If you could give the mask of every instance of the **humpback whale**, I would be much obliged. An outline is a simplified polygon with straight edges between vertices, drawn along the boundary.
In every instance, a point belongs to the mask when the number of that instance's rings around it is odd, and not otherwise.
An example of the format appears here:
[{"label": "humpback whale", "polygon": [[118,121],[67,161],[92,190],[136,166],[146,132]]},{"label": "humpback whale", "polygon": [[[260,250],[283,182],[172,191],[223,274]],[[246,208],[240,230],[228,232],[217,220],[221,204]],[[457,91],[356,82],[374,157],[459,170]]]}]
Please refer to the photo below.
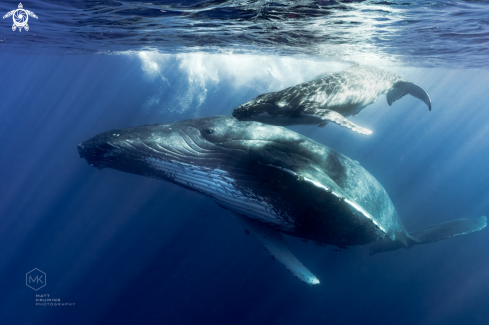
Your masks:
[{"label": "humpback whale", "polygon": [[408,94],[420,99],[431,109],[431,100],[428,93],[417,84],[403,80],[400,76],[394,73],[375,68],[365,67],[356,65],[341,72],[327,75],[323,77],[275,92],[263,94],[235,108],[232,115],[242,121],[257,121],[268,124],[282,126],[302,124],[317,124],[323,128],[328,122],[332,122],[361,134],[367,135],[373,132],[358,125],[345,118],[357,114],[367,106],[375,102],[380,94],[386,94],[388,104],[391,105],[395,101]]},{"label": "humpback whale", "polygon": [[232,212],[247,232],[253,234],[265,247],[271,255],[302,281],[312,285],[320,281],[292,254],[282,234],[320,243],[343,247],[373,243],[369,253],[374,254],[436,241],[480,230],[487,226],[487,218],[459,219],[431,226],[412,232],[407,232],[388,195],[379,182],[356,161],[310,139],[285,128],[251,121],[241,122],[230,116],[214,116],[154,125],[112,130],[98,135],[78,145],[79,154],[92,166],[99,168],[108,168],[167,181],[207,196],[221,207]]}]

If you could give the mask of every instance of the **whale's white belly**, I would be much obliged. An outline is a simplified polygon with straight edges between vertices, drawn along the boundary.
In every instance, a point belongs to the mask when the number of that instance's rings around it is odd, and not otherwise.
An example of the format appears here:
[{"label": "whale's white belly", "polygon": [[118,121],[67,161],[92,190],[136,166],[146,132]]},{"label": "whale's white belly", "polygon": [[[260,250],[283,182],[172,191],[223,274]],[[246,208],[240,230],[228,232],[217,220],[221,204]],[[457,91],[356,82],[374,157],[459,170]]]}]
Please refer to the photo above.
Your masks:
[{"label": "whale's white belly", "polygon": [[201,193],[210,197],[214,200],[221,206],[233,212],[257,219],[261,221],[274,224],[285,230],[294,230],[294,225],[278,214],[272,206],[262,197],[255,194],[247,193],[246,189],[240,188],[236,185],[236,181],[231,177],[227,171],[217,168],[212,168],[196,166],[179,162],[174,160],[168,161],[149,158],[145,160],[154,168],[164,173],[166,177],[179,184],[187,186]]}]

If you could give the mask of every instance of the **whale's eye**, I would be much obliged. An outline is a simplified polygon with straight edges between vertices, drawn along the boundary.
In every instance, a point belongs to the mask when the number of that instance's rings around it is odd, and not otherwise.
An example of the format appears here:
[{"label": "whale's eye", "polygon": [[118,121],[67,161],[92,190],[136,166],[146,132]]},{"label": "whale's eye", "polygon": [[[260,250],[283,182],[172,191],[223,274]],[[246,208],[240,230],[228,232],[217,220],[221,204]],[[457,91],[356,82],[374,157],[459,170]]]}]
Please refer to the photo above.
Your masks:
[{"label": "whale's eye", "polygon": [[210,134],[212,134],[214,131],[211,129],[207,129],[206,128],[205,133]]}]

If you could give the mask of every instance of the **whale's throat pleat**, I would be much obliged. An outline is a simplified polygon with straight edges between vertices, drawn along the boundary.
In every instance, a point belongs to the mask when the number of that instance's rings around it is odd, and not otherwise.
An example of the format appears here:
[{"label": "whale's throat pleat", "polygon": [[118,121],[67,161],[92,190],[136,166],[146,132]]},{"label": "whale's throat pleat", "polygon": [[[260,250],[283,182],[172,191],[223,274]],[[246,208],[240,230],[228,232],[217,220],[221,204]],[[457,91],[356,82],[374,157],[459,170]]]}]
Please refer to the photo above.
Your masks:
[{"label": "whale's throat pleat", "polygon": [[[239,184],[235,178],[239,172],[239,168],[235,168],[231,177],[231,173],[218,167],[209,167],[197,166],[175,160],[168,160],[152,158],[148,158],[147,163],[153,168],[161,172],[161,177],[172,182],[182,186],[196,191],[210,197],[220,206],[233,212],[248,216],[274,225],[285,230],[292,230],[294,226],[282,212],[277,210],[268,202],[268,198],[254,192],[251,187],[247,188]],[[240,178],[246,178],[247,175],[243,172]]]}]

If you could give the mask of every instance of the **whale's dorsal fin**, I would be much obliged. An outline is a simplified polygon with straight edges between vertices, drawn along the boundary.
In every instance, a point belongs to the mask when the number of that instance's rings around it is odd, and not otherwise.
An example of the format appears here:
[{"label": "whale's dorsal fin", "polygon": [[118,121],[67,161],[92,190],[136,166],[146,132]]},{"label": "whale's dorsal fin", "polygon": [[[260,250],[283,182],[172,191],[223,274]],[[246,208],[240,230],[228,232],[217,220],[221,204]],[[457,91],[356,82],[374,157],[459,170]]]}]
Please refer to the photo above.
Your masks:
[{"label": "whale's dorsal fin", "polygon": [[240,222],[246,231],[248,231],[256,237],[265,247],[271,255],[274,258],[284,265],[295,276],[302,281],[311,285],[315,285],[320,283],[318,279],[296,258],[290,250],[287,243],[281,233],[260,222],[238,214],[234,214],[235,216]]},{"label": "whale's dorsal fin", "polygon": [[316,116],[322,120],[322,122],[318,127],[324,127],[328,122],[332,122],[344,127],[348,128],[358,133],[365,135],[371,135],[372,131],[357,125],[349,120],[339,113],[335,111],[328,109],[322,109],[312,105],[307,107],[302,113],[306,115]]},{"label": "whale's dorsal fin", "polygon": [[401,98],[407,94],[409,94],[423,101],[428,107],[431,112],[431,99],[429,95],[423,88],[416,84],[411,82],[403,81],[399,81],[391,88],[387,94],[387,101],[390,106],[393,102]]},{"label": "whale's dorsal fin", "polygon": [[486,215],[481,217],[472,219],[458,219],[434,225],[412,232],[407,235],[406,245],[404,245],[399,241],[393,241],[387,238],[384,239],[373,244],[370,249],[370,256],[379,253],[398,249],[403,247],[408,248],[416,245],[429,243],[453,237],[467,234],[484,229],[487,225],[487,219]]}]

